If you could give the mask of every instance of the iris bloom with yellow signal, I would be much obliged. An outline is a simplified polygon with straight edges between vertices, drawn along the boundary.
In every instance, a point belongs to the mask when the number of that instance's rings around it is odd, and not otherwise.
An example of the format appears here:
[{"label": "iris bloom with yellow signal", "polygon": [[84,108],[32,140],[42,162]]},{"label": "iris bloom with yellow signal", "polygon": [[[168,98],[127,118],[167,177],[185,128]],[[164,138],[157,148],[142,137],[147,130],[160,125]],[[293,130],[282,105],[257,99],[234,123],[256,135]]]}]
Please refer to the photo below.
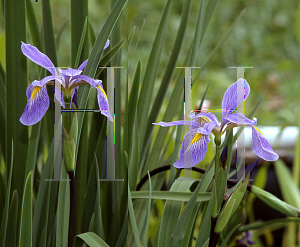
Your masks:
[{"label": "iris bloom with yellow signal", "polygon": [[[47,76],[40,81],[34,80],[28,87],[26,92],[27,98],[27,103],[20,119],[20,122],[25,125],[33,125],[40,121],[45,114],[49,107],[49,97],[47,93],[46,85],[55,85],[55,81],[58,81],[61,85],[61,89],[62,95],[54,95],[64,108],[66,100],[69,103],[76,101],[78,86],[87,84],[93,88],[97,88],[97,92],[98,104],[102,115],[108,117],[113,123],[113,119],[109,109],[109,106],[106,94],[103,88],[101,80],[96,80],[88,76],[81,74],[85,67],[88,60],[85,61],[76,69],[69,68],[65,70],[59,70],[60,75],[55,71],[55,67],[49,58],[35,47],[29,44],[26,44],[22,42],[21,49],[24,55],[26,56],[35,63],[48,70],[52,75]],[[107,41],[104,50],[108,47],[110,41]]]},{"label": "iris bloom with yellow signal", "polygon": [[[159,125],[165,127],[180,125],[191,125],[191,130],[185,134],[181,148],[179,152],[179,159],[173,164],[177,168],[188,168],[197,165],[205,157],[210,140],[209,136],[211,133],[218,137],[222,135],[229,129],[239,126],[248,126],[252,128],[252,136],[254,151],[258,156],[267,161],[276,161],[279,157],[272,149],[270,145],[261,132],[256,126],[257,122],[256,117],[251,120],[245,117],[244,114],[235,112],[238,105],[244,100],[246,100],[250,92],[250,87],[245,79],[240,78],[227,89],[223,97],[222,104],[222,122],[220,123],[215,115],[212,112],[195,114],[195,112],[192,112],[188,115],[191,119],[191,121],[186,121],[182,120],[170,122],[164,122],[154,123],[155,125]],[[243,99],[242,99],[236,95],[244,95]],[[238,88],[238,83],[243,86]]]}]

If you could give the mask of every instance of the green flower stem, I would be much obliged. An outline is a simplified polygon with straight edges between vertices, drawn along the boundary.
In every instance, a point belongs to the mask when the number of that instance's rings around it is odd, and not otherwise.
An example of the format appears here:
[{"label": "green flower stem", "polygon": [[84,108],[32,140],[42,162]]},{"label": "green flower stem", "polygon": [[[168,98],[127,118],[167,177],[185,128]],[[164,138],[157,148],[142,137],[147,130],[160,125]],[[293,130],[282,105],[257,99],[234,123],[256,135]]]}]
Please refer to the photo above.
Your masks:
[{"label": "green flower stem", "polygon": [[[71,124],[71,117],[72,113],[70,112],[64,112],[62,113],[63,125],[64,127],[68,134],[70,132]],[[70,109],[70,103],[65,102],[65,109]]]},{"label": "green flower stem", "polygon": [[216,176],[220,166],[220,157],[221,141],[221,136],[215,136],[216,153],[215,156],[215,178]]},{"label": "green flower stem", "polygon": [[220,234],[215,233],[214,230],[215,227],[217,222],[217,216],[216,218],[212,217],[211,218],[211,230],[210,234],[209,247],[215,247],[218,241],[219,236]]},{"label": "green flower stem", "polygon": [[[64,112],[63,115],[63,156],[67,172],[75,170],[76,154],[75,155],[76,149],[76,145],[78,130],[77,112]],[[66,104],[66,107],[70,107],[70,104]]]},{"label": "green flower stem", "polygon": [[69,222],[69,226],[68,243],[68,247],[73,247],[74,236],[75,218],[75,177],[74,170],[68,172],[70,181],[70,209]]},{"label": "green flower stem", "polygon": [[[215,135],[215,143],[216,147],[215,160],[215,173],[214,178],[215,190],[216,192],[220,192],[220,188],[222,187],[221,181],[216,181],[217,176],[220,166],[220,158],[221,140],[221,136],[219,135]],[[215,217],[217,215],[212,215],[211,220],[211,229],[210,236],[209,247],[215,247],[217,244],[219,237],[220,234],[215,233],[215,231],[214,231],[218,217],[219,216]],[[212,205],[213,209],[215,206],[215,210],[212,210],[212,214],[217,214],[218,216],[219,212],[217,210],[217,205]],[[213,194],[213,197],[215,197],[213,201],[213,203],[217,204],[218,199],[217,201],[218,196],[217,194]]]},{"label": "green flower stem", "polygon": [[[68,247],[73,247],[74,236],[75,220],[75,162],[75,151],[78,127],[77,124],[77,114],[70,112],[63,112],[63,156],[66,169],[69,175],[70,183],[70,209],[69,222],[68,243]],[[65,109],[70,109],[70,101],[65,97]]]}]

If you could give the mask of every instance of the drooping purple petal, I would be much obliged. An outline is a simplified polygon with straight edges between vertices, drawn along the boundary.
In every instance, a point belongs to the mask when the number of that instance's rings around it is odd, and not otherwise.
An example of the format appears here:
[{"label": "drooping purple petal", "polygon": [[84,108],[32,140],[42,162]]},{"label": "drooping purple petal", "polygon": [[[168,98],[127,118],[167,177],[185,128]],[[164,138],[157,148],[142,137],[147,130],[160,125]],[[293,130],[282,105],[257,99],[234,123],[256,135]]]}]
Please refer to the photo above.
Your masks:
[{"label": "drooping purple petal", "polygon": [[21,49],[24,55],[26,56],[35,63],[46,69],[53,75],[55,75],[55,68],[53,64],[49,58],[44,54],[40,52],[37,48],[29,44],[24,44],[26,43],[22,42]]},{"label": "drooping purple petal", "polygon": [[250,118],[245,117],[245,115],[241,113],[233,113],[229,115],[222,118],[223,122],[222,120],[223,123],[228,122],[234,123],[238,125],[250,126],[254,126],[258,123],[257,122],[256,118],[253,118],[253,120],[248,119]]},{"label": "drooping purple petal", "polygon": [[273,150],[268,142],[264,137],[258,130],[256,127],[252,127],[252,134],[253,146],[255,154],[267,161],[276,161],[279,157]]},{"label": "drooping purple petal", "polygon": [[207,147],[210,140],[208,136],[206,135],[202,135],[194,130],[193,130],[191,131],[190,131],[185,134],[181,148],[179,152],[179,158],[174,164],[175,167],[179,169],[184,168],[188,168],[192,167],[196,165],[203,160],[207,151]]},{"label": "drooping purple petal", "polygon": [[40,121],[46,112],[49,107],[49,99],[46,86],[41,86],[43,87],[36,86],[40,83],[37,81],[35,81],[29,85],[26,92],[27,98],[27,103],[25,107],[24,111],[20,119],[20,122],[25,125],[31,125],[35,124]]},{"label": "drooping purple petal", "polygon": [[109,118],[109,119],[112,123],[114,121],[109,108],[109,105],[107,97],[102,85],[102,81],[100,80],[95,80],[94,85],[90,85],[93,87],[97,88],[97,92],[98,104],[102,115],[103,115]]},{"label": "drooping purple petal", "polygon": [[240,78],[227,89],[223,97],[222,104],[222,116],[224,117],[230,114],[236,109],[239,104],[247,98],[250,92],[250,87],[246,80],[241,78]]}]

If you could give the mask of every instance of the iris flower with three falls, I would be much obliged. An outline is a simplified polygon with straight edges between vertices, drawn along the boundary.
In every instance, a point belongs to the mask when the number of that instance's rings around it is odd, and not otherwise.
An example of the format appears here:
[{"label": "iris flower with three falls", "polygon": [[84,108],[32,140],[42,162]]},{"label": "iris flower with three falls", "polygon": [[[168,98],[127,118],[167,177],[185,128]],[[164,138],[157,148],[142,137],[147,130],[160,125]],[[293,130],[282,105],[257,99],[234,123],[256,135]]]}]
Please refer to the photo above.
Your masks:
[{"label": "iris flower with three falls", "polygon": [[[106,94],[103,88],[101,80],[96,80],[88,76],[81,74],[85,67],[88,60],[85,61],[76,69],[69,68],[65,70],[59,70],[59,73],[56,72],[55,67],[49,58],[35,47],[29,44],[22,43],[21,46],[22,53],[35,63],[48,70],[52,75],[47,76],[40,81],[34,80],[28,87],[26,92],[27,98],[27,103],[20,119],[20,122],[25,125],[33,125],[40,121],[45,114],[49,107],[49,97],[47,93],[46,85],[55,85],[55,81],[58,81],[61,85],[62,97],[56,93],[55,94],[56,99],[65,107],[65,100],[69,103],[76,101],[76,94],[79,85],[89,85],[93,88],[97,89],[98,104],[101,112],[104,116],[108,117],[111,122],[113,119],[109,109],[109,106]],[[104,50],[108,47],[110,41],[107,41]]]},{"label": "iris flower with three falls", "polygon": [[[191,130],[185,134],[181,148],[179,152],[179,159],[173,164],[177,168],[189,168],[195,166],[204,158],[207,151],[208,144],[210,140],[209,136],[211,133],[218,137],[224,134],[229,129],[239,126],[248,126],[252,128],[252,136],[254,153],[266,161],[276,161],[279,157],[272,149],[270,145],[261,132],[256,126],[257,122],[256,117],[251,120],[245,117],[244,114],[234,112],[238,105],[247,98],[250,92],[250,87],[245,79],[240,78],[227,89],[223,97],[222,104],[222,120],[220,124],[215,115],[211,112],[195,114],[195,112],[192,112],[188,115],[191,119],[191,121],[186,121],[182,120],[170,122],[165,122],[153,123],[165,127],[180,125],[191,125]],[[242,95],[244,97],[238,97]]]}]

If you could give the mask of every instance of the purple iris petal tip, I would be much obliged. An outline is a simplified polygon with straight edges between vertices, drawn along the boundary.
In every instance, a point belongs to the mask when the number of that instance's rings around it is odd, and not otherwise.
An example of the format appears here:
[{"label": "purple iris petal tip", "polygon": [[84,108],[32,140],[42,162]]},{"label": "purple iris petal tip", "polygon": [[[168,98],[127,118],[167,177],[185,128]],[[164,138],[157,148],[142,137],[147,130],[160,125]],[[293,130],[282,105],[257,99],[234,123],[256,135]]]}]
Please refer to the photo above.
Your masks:
[{"label": "purple iris petal tip", "polygon": [[276,161],[279,157],[273,150],[270,145],[269,143],[262,134],[256,128],[252,127],[252,131],[253,149],[254,153],[261,158],[267,161]]}]

